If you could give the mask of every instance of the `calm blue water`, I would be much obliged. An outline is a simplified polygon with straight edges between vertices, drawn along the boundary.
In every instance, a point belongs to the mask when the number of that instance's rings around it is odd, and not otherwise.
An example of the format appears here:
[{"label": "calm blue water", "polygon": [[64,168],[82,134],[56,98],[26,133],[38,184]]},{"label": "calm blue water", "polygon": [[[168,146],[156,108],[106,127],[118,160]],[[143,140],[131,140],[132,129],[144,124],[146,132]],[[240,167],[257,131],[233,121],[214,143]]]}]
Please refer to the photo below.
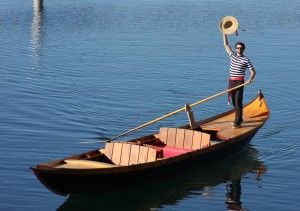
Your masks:
[{"label": "calm blue water", "polygon": [[[0,210],[119,210],[223,210],[241,207],[245,210],[299,210],[300,123],[299,98],[300,60],[300,2],[296,0],[237,1],[213,0],[149,0],[145,1],[127,0],[44,0],[44,10],[38,10],[38,0],[28,1],[19,0],[7,1],[1,0],[0,5],[0,149]],[[218,30],[218,21],[225,15],[237,16],[242,29],[238,37],[230,36],[230,44],[242,39],[247,45],[246,52],[258,72],[254,83],[245,90],[245,102],[255,96],[258,89],[262,88],[271,111],[270,119],[254,138],[249,149],[224,160],[210,164],[204,168],[195,168],[156,186],[150,186],[104,195],[63,197],[52,194],[40,184],[29,169],[32,165],[96,148],[102,143],[82,144],[81,141],[97,141],[105,137],[111,137],[181,107],[186,103],[191,103],[226,89],[228,60],[223,47],[221,34]],[[228,109],[225,95],[193,109],[196,118],[201,119]],[[161,126],[176,126],[188,123],[183,112],[133,134],[127,138],[151,133]]]}]

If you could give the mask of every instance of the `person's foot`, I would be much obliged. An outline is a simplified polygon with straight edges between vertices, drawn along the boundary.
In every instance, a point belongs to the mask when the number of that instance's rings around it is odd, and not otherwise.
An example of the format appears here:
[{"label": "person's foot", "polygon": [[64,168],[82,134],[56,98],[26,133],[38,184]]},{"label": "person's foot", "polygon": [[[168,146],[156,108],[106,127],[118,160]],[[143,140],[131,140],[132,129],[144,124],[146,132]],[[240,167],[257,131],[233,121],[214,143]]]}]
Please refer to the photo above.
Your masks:
[{"label": "person's foot", "polygon": [[239,128],[241,127],[241,124],[233,124],[232,128],[236,128],[234,129]]},{"label": "person's foot", "polygon": [[235,121],[232,121],[231,124],[232,126],[237,125],[241,126],[242,122],[243,124],[243,119],[240,123],[241,124],[236,124]]}]

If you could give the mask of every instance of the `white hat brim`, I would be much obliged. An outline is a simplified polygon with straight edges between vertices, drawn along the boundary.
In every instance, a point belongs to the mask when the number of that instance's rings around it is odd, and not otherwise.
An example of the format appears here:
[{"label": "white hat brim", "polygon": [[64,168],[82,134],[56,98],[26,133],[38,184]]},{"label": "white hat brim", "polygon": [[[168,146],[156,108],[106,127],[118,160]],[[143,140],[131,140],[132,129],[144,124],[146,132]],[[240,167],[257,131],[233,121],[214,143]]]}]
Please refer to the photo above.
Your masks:
[{"label": "white hat brim", "polygon": [[219,23],[219,30],[224,34],[229,35],[236,32],[238,28],[238,22],[236,18],[232,16],[227,16],[223,17],[221,21]]}]

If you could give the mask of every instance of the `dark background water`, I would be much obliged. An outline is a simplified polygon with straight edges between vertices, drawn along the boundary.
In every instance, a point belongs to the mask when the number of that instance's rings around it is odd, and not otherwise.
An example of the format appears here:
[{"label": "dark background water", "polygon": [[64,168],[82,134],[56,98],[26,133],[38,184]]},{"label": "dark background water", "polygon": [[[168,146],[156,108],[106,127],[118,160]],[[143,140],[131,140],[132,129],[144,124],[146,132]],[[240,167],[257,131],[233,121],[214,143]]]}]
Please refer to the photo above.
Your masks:
[{"label": "dark background water", "polygon": [[[0,154],[0,210],[84,210],[102,209],[141,210],[157,209],[168,210],[224,210],[237,206],[250,210],[296,210],[300,207],[299,196],[299,155],[300,115],[299,111],[300,19],[300,2],[295,0],[258,1],[190,0],[149,0],[145,1],[125,0],[110,1],[106,0],[44,0],[43,9],[39,9],[37,0],[30,1],[15,0],[0,2]],[[194,168],[167,181],[153,186],[138,187],[106,195],[61,197],[51,193],[40,184],[29,169],[32,165],[96,148],[102,143],[81,144],[82,141],[97,141],[105,137],[111,137],[178,108],[226,89],[228,70],[228,63],[218,26],[219,19],[227,15],[237,16],[242,29],[238,37],[230,35],[230,44],[242,39],[247,45],[246,53],[257,70],[256,81],[245,89],[245,102],[255,96],[258,89],[262,89],[271,111],[270,119],[254,138],[248,149],[224,160],[210,164],[204,168]],[[194,112],[197,120],[228,109],[225,95],[195,108]],[[126,138],[154,132],[161,126],[177,126],[187,123],[186,116],[182,113],[137,132]]]}]

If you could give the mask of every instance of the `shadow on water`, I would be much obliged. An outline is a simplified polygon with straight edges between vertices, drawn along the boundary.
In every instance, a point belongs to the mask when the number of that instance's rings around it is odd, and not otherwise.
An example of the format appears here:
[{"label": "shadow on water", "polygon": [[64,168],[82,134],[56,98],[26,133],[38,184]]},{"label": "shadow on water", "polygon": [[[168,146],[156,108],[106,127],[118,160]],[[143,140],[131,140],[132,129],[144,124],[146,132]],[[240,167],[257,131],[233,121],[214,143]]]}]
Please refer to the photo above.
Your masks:
[{"label": "shadow on water", "polygon": [[213,198],[212,188],[220,184],[225,184],[226,188],[226,193],[224,193],[225,207],[229,210],[242,210],[242,203],[240,199],[242,191],[241,182],[242,177],[248,173],[254,173],[257,181],[266,170],[266,166],[258,159],[258,152],[254,147],[250,147],[239,153],[217,162],[212,163],[204,167],[195,166],[191,169],[172,178],[156,183],[149,182],[149,184],[137,187],[134,187],[129,190],[118,191],[104,194],[90,195],[70,195],[62,205],[56,210],[150,210],[154,210],[165,205],[173,205],[177,203],[181,200],[192,195],[201,195],[204,197]]}]

